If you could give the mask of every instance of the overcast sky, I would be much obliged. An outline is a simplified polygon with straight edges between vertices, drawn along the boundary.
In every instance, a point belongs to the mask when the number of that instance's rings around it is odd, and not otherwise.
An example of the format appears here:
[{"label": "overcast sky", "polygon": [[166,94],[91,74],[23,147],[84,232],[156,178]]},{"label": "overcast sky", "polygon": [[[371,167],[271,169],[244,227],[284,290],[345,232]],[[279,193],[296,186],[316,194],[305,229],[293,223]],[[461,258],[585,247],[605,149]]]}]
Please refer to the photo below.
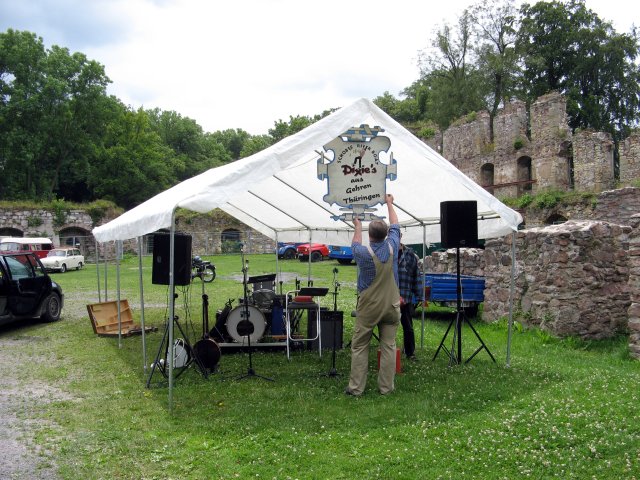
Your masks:
[{"label": "overcast sky", "polygon": [[[107,90],[129,106],[173,110],[196,121],[206,132],[240,127],[252,134],[266,134],[277,119],[288,121],[290,116],[316,114],[330,108],[344,106],[361,97],[372,99],[387,91],[396,96],[418,78],[417,56],[444,22],[453,23],[465,7],[476,2],[469,0],[398,0],[392,1],[304,0],[0,0],[0,32],[10,28],[30,31],[42,37],[46,46],[57,45],[81,52],[105,66],[106,74],[113,81]],[[586,5],[604,19],[612,22],[619,33],[629,33],[632,23],[640,26],[640,2],[628,0],[587,0]]]}]

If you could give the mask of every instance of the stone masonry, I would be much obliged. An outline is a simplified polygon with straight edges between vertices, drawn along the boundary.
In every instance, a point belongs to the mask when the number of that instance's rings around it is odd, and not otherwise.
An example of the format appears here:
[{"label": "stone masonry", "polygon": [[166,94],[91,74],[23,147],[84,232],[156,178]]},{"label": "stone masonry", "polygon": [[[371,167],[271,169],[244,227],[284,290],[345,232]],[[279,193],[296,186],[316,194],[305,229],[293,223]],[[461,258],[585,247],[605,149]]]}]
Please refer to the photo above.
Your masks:
[{"label": "stone masonry", "polygon": [[[516,235],[516,253],[514,307],[520,312],[519,319],[525,324],[538,326],[559,336],[576,335],[586,339],[603,339],[627,331],[627,312],[630,303],[629,268],[627,259],[628,239],[632,227],[597,221],[570,221],[562,224],[520,231]],[[486,284],[483,320],[491,321],[508,315],[511,268],[511,237],[486,241],[484,257]]]},{"label": "stone masonry", "polygon": [[640,360],[640,213],[633,217],[631,222],[632,228],[629,238],[629,248],[628,252],[629,258],[629,268],[630,306],[628,310],[629,351],[632,357]]},{"label": "stone masonry", "polygon": [[[529,113],[522,101],[514,101],[497,114],[493,121],[493,138],[491,138],[490,118],[488,112],[478,112],[472,121],[452,125],[442,135],[442,155],[469,177],[499,198],[516,197],[528,192],[534,194],[545,189],[589,191],[599,192],[615,188],[614,145],[610,135],[603,132],[583,131],[571,132],[566,111],[566,99],[558,93],[550,93],[539,98],[531,105]],[[640,134],[635,133],[620,145],[619,180],[623,185],[629,185],[640,177]]]}]

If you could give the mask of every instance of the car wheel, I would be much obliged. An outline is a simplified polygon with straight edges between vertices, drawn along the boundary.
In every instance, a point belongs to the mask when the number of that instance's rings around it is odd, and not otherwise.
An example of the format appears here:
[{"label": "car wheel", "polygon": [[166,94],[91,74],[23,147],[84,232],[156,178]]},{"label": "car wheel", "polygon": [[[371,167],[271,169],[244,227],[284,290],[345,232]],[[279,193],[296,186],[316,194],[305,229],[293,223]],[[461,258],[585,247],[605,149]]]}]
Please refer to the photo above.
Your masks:
[{"label": "car wheel", "polygon": [[47,322],[54,322],[60,320],[61,310],[61,300],[58,294],[51,292],[46,298],[43,303],[43,308],[41,318],[42,321]]},{"label": "car wheel", "polygon": [[314,262],[322,261],[323,257],[322,253],[318,251],[313,251],[311,254],[311,261]]},{"label": "car wheel", "polygon": [[77,270],[79,270],[83,268],[83,263],[81,262],[80,261],[76,269]]},{"label": "car wheel", "polygon": [[60,268],[60,272],[63,273],[65,273],[67,270],[66,264],[62,264]]},{"label": "car wheel", "polygon": [[352,260],[350,259],[338,259],[338,263],[342,265],[348,265],[352,263]]},{"label": "car wheel", "polygon": [[284,252],[284,259],[289,259],[287,260],[294,259],[296,255],[296,252],[290,249]]}]

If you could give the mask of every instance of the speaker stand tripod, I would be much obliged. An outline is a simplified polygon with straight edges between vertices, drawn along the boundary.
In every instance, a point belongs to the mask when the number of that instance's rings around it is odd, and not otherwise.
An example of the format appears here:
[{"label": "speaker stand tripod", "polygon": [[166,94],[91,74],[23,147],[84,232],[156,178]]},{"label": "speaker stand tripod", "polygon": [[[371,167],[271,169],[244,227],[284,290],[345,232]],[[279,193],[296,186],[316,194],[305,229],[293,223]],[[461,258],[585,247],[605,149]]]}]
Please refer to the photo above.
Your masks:
[{"label": "speaker stand tripod", "polygon": [[334,306],[333,310],[334,314],[332,320],[333,325],[332,330],[332,359],[331,368],[324,376],[332,377],[336,377],[341,375],[336,368],[336,333],[337,315],[334,313],[337,312],[337,300],[338,292],[340,285],[337,281],[337,277],[338,269],[334,267],[333,272],[334,275],[333,280],[334,290],[332,293],[334,302]]},{"label": "speaker stand tripod", "polygon": [[[445,333],[434,355],[433,359],[434,361],[442,348],[449,356],[449,366],[462,364],[462,327],[465,322],[471,329],[481,344],[465,362],[466,363],[470,362],[483,348],[486,351],[495,364],[495,359],[469,319],[467,319],[462,306],[462,292],[460,270],[460,256],[459,247],[456,247],[456,263],[457,267],[456,276],[456,293],[457,297],[455,318],[451,320]],[[451,347],[449,350],[445,345],[446,339],[453,326],[454,327]]]},{"label": "speaker stand tripod", "polygon": [[241,244],[241,251],[243,279],[243,306],[242,319],[238,324],[237,328],[239,334],[246,336],[247,340],[249,365],[246,373],[237,377],[236,380],[239,380],[247,378],[260,378],[269,381],[274,381],[273,379],[257,374],[253,366],[252,357],[251,336],[254,332],[254,328],[253,324],[250,320],[250,314],[248,302],[247,278],[248,266],[248,261],[245,262],[244,251],[244,246]]},{"label": "speaker stand tripod", "polygon": [[[150,387],[152,377],[157,368],[165,378],[168,378],[167,370],[168,366],[165,361],[169,356],[169,354],[174,355],[174,364],[175,362],[175,346],[169,345],[169,318],[167,320],[163,337],[149,375],[147,382],[147,388]],[[174,324],[181,335],[184,347],[188,356],[188,360],[183,366],[179,367],[180,371],[175,376],[176,379],[194,362],[202,375],[208,379],[208,373],[193,349],[190,344],[188,338],[178,320],[178,316],[175,316],[173,320]],[[161,358],[164,352],[164,359]]]}]

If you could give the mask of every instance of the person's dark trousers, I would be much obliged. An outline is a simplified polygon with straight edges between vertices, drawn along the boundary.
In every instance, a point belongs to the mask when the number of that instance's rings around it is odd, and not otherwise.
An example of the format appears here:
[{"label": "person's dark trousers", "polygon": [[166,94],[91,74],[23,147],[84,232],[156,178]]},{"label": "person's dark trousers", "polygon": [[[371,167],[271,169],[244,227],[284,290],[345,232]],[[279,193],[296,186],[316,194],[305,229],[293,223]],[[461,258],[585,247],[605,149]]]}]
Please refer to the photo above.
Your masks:
[{"label": "person's dark trousers", "polygon": [[405,304],[400,306],[401,314],[401,323],[403,331],[404,343],[404,352],[407,357],[412,357],[415,352],[415,338],[412,321],[413,306],[410,304]]}]

